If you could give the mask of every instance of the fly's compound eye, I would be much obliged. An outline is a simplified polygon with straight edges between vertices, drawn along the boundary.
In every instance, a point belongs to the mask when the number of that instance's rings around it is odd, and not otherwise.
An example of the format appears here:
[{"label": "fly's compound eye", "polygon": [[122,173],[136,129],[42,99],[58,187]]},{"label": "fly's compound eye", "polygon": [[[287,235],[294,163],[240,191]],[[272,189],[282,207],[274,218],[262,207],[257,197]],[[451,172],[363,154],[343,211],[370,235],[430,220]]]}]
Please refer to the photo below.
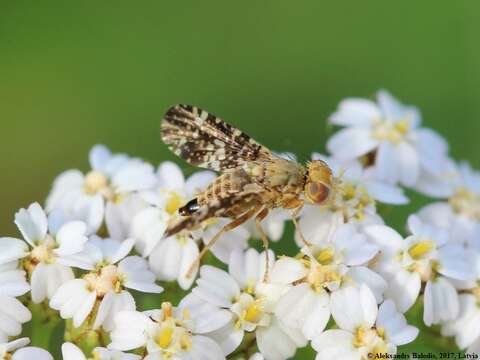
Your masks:
[{"label": "fly's compound eye", "polygon": [[321,204],[325,202],[328,198],[330,194],[330,188],[324,184],[320,182],[311,182],[306,185],[305,194],[308,199],[313,203],[317,204]]}]

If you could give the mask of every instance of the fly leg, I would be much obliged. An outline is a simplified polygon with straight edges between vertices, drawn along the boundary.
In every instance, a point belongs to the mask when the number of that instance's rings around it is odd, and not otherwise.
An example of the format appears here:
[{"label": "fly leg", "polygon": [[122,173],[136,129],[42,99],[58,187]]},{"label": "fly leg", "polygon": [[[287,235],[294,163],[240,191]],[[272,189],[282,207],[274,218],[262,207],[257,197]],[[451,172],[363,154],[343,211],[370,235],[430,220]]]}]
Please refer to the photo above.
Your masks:
[{"label": "fly leg", "polygon": [[294,199],[285,205],[284,207],[288,209],[294,209],[291,216],[292,216],[292,220],[296,230],[302,242],[307,246],[311,246],[312,244],[307,241],[304,236],[300,228],[297,218],[303,208],[304,204],[304,200],[296,199]]},{"label": "fly leg", "polygon": [[235,219],[231,222],[227,224],[206,244],[188,270],[186,277],[189,278],[191,277],[196,267],[200,265],[200,262],[203,257],[211,248],[225,232],[227,232],[239,226],[247,221],[255,215],[259,209],[258,207],[252,207],[252,208],[239,217]]},{"label": "fly leg", "polygon": [[265,253],[265,268],[264,277],[263,281],[266,282],[268,281],[269,269],[269,241],[261,225],[261,221],[267,216],[269,212],[269,208],[263,208],[257,215],[255,218],[255,224],[258,232],[262,240]]}]

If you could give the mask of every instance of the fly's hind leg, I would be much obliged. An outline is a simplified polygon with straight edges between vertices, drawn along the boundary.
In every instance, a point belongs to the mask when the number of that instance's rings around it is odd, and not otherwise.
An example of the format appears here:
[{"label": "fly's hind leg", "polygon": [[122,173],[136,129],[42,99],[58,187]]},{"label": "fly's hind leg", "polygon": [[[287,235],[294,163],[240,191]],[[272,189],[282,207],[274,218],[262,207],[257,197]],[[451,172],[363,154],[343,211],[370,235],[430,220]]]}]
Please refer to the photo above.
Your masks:
[{"label": "fly's hind leg", "polygon": [[241,225],[253,217],[258,210],[258,207],[252,207],[252,208],[239,217],[235,219],[231,222],[226,225],[206,244],[203,248],[200,253],[195,260],[190,266],[186,275],[187,279],[191,277],[196,267],[199,266],[200,262],[203,257],[211,248],[225,232],[227,232]]},{"label": "fly's hind leg", "polygon": [[264,208],[259,212],[255,218],[255,224],[258,232],[261,238],[265,252],[265,268],[264,277],[263,281],[266,282],[268,281],[269,269],[269,242],[268,238],[263,229],[261,225],[261,221],[267,216],[269,212],[269,208]]}]

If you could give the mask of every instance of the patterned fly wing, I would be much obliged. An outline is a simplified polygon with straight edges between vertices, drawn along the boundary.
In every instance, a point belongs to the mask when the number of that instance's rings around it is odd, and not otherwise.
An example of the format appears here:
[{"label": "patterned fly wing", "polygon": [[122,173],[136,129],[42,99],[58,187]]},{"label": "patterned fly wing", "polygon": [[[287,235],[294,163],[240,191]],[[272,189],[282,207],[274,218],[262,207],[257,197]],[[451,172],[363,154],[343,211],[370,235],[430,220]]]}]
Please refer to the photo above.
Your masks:
[{"label": "patterned fly wing", "polygon": [[261,160],[270,160],[273,156],[269,150],[251,138],[246,134],[206,111],[190,105],[176,105],[168,110],[161,124],[161,135],[162,139],[174,153],[193,165],[218,171],[237,167],[246,162]]},{"label": "patterned fly wing", "polygon": [[[247,192],[241,193],[235,195],[222,198],[217,198],[212,200],[208,203],[200,206],[189,216],[183,217],[177,222],[169,226],[164,235],[166,237],[171,236],[183,230],[192,230],[199,226],[202,222],[212,218],[223,217],[233,217],[238,216],[244,213],[253,206],[261,204],[262,198],[262,194],[258,192]],[[189,204],[196,201],[194,198]]]}]

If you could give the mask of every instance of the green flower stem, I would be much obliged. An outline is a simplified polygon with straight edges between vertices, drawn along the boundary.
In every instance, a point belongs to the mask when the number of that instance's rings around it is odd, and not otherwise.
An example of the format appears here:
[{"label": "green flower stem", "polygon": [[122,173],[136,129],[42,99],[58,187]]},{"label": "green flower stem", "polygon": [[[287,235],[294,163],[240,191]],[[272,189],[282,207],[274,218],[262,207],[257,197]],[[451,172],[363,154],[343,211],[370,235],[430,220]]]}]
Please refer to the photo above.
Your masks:
[{"label": "green flower stem", "polygon": [[228,356],[228,359],[234,360],[247,359],[256,352],[258,351],[256,343],[256,336],[254,332],[246,332],[242,342],[236,350]]},{"label": "green flower stem", "polygon": [[30,324],[30,337],[32,345],[48,349],[50,344],[52,343],[53,334],[56,328],[62,324],[62,320],[57,312],[49,307],[47,302],[36,304],[30,301],[27,305],[32,314],[32,320]]},{"label": "green flower stem", "polygon": [[99,346],[105,347],[110,341],[108,334],[101,328],[93,330],[94,323],[100,304],[100,300],[97,299],[92,311],[80,327],[74,327],[72,319],[67,319],[66,324],[65,334],[64,336],[66,341],[72,342],[81,348],[86,355],[91,354],[93,349]]}]

